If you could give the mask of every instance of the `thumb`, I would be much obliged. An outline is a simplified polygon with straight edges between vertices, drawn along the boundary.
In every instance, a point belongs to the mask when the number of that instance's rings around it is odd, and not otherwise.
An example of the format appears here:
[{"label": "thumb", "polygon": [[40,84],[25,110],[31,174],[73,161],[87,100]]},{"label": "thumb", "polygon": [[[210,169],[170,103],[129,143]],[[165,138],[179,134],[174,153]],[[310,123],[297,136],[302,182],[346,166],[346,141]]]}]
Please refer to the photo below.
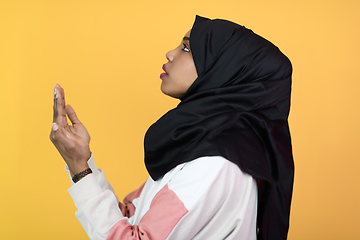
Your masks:
[{"label": "thumb", "polygon": [[77,124],[81,123],[78,118],[74,110],[70,105],[66,105],[66,112],[70,120],[73,125],[76,124]]}]

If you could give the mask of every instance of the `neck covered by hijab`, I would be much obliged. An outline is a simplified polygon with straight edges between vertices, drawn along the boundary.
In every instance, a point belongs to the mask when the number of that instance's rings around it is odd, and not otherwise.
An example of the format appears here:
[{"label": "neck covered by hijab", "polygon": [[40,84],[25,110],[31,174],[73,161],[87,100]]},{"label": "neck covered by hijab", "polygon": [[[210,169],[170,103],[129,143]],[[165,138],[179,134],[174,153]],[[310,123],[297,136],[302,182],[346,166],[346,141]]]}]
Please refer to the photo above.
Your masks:
[{"label": "neck covered by hijab", "polygon": [[244,27],[229,21],[218,19],[212,20],[197,16],[190,35],[190,45],[198,77],[185,94],[176,108],[168,112],[150,127],[146,133],[144,142],[145,152],[145,163],[150,176],[155,180],[159,179],[170,170],[179,164],[190,161],[203,156],[222,156],[239,166],[242,171],[251,175],[257,179],[259,192],[258,219],[258,239],[286,239],[289,225],[290,206],[292,193],[294,170],[291,141],[287,119],[289,114],[290,102],[292,67],[288,58],[275,46],[270,42]]}]

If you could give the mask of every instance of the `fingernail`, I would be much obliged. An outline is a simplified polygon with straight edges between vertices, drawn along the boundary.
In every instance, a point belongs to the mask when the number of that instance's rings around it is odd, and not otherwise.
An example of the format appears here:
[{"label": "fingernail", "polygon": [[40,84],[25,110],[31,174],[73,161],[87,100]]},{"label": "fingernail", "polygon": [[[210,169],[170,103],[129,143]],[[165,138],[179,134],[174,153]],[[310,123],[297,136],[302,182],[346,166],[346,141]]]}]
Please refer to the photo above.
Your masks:
[{"label": "fingernail", "polygon": [[56,90],[56,86],[54,89],[54,99],[57,99],[58,97],[58,92]]},{"label": "fingernail", "polygon": [[55,122],[53,123],[52,124],[52,129],[53,131],[57,131],[58,130],[58,126]]}]

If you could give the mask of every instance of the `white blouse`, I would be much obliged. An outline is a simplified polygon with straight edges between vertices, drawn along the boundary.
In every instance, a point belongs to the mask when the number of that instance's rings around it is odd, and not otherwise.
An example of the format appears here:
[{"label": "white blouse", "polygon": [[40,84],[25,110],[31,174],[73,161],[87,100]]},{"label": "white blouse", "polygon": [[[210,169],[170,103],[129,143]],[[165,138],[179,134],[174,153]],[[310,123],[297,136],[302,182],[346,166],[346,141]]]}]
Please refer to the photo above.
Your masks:
[{"label": "white blouse", "polygon": [[68,191],[74,201],[77,208],[76,216],[91,240],[131,239],[168,240],[208,239],[221,240],[219,239],[256,240],[257,192],[256,180],[251,176],[242,172],[238,166],[224,158],[219,156],[203,157],[179,165],[164,175],[161,179],[154,181],[150,178],[138,189],[128,195],[124,200],[124,204],[119,202],[111,186],[105,178],[104,172],[96,167],[93,157],[92,155],[88,162],[93,172],[71,186]]}]

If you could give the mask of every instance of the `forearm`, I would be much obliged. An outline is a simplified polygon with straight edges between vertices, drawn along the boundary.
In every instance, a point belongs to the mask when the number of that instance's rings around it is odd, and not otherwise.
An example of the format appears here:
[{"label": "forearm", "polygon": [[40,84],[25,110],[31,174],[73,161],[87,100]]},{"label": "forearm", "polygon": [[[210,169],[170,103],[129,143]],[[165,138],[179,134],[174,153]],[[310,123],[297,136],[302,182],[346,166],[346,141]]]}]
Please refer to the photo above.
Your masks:
[{"label": "forearm", "polygon": [[[105,177],[105,175],[104,171],[98,168],[97,168],[96,164],[94,160],[93,153],[91,153],[91,155],[87,162],[89,167],[92,171],[92,175],[93,174],[103,190],[110,189],[113,193],[114,191],[112,187]],[[65,169],[68,172],[70,180],[73,186],[75,184],[72,180],[72,176],[67,165],[66,164]]]},{"label": "forearm", "polygon": [[118,205],[118,201],[112,190],[105,188],[104,190],[96,178],[95,174],[89,174],[71,187],[68,191],[72,198],[77,208],[76,216],[80,222],[90,239],[106,239],[110,231],[114,224],[122,219],[125,219],[120,210]]},{"label": "forearm", "polygon": [[[110,185],[103,176],[105,174],[101,171],[95,172],[97,174],[90,174],[82,179],[71,187],[68,191],[72,198],[77,208],[76,216],[80,222],[90,239],[94,240],[111,239],[111,236],[117,236],[121,235],[121,239],[140,239],[139,236],[144,240],[149,239],[146,232],[142,230],[141,226],[132,226],[128,221],[130,216],[128,215],[133,213],[135,209],[131,202],[132,198],[141,192],[142,187],[129,195],[124,201],[128,203],[128,205],[124,205],[123,203],[119,203]],[[116,224],[116,233],[112,230]],[[99,178],[102,181],[102,187],[99,182]],[[90,160],[89,166],[93,166]]]}]

